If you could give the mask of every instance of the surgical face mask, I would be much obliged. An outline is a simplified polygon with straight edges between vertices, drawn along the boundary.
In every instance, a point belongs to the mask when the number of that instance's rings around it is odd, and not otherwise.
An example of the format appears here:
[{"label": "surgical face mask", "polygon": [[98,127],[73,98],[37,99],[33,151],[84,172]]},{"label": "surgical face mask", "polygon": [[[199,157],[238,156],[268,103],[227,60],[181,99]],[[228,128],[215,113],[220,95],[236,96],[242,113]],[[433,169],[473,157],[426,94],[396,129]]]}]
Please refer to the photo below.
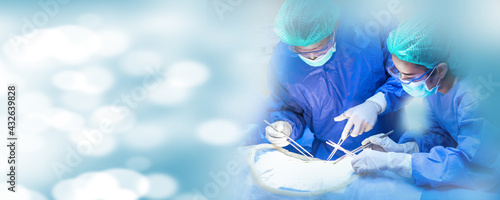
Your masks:
[{"label": "surgical face mask", "polygon": [[[436,93],[440,85],[440,83],[441,77],[438,81],[437,85],[431,89],[430,90],[426,84],[427,79],[431,76],[429,75],[426,79],[418,82],[412,82],[408,84],[402,84],[404,90],[409,94],[414,97],[419,97],[423,98],[431,95]],[[435,67],[433,70],[434,71]]]},{"label": "surgical face mask", "polygon": [[298,56],[303,60],[303,61],[309,65],[314,67],[318,67],[322,66],[331,58],[333,54],[336,50],[335,43],[325,54],[318,57],[313,60],[308,58],[301,55]]}]

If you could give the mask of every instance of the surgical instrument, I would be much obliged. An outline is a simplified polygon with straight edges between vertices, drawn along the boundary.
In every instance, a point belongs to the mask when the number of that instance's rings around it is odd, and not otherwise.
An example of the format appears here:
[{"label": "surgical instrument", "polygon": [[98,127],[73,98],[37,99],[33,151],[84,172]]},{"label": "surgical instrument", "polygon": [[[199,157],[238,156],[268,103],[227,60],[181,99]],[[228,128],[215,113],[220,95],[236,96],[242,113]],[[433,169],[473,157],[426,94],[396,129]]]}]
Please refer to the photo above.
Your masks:
[{"label": "surgical instrument", "polygon": [[[338,149],[337,147],[333,147],[335,148],[334,149],[331,153],[327,159],[327,161],[330,161]],[[339,145],[338,147],[340,147],[340,145],[342,145],[345,140],[346,139],[342,140],[342,139],[341,137],[337,143]],[[347,136],[348,138],[351,134],[352,132],[352,128]]]},{"label": "surgical instrument", "polygon": [[[313,158],[315,157],[310,154],[310,153],[288,136],[275,128],[273,125],[268,122],[269,121],[264,120],[264,122],[274,129],[276,131],[281,133],[291,142],[290,144],[298,151],[303,155],[307,157],[311,160],[313,160],[309,158]],[[305,153],[304,153],[299,149],[302,149]],[[296,145],[300,148],[298,148],[294,145]],[[308,154],[306,156],[305,152],[306,153]],[[310,156],[307,156],[308,155]]]},{"label": "surgical instrument", "polygon": [[357,155],[345,149],[339,145],[329,140],[330,141],[325,142],[329,145],[335,148],[337,148],[344,152],[347,155],[352,156],[350,157]]},{"label": "surgical instrument", "polygon": [[[368,143],[361,146],[351,151],[351,153],[355,154],[367,148],[373,144],[370,142],[368,142]],[[394,132],[394,130],[392,130],[390,131],[385,134],[379,137],[382,138],[386,137]],[[343,159],[347,156],[345,155],[344,155],[339,158],[333,161],[334,164]]]}]

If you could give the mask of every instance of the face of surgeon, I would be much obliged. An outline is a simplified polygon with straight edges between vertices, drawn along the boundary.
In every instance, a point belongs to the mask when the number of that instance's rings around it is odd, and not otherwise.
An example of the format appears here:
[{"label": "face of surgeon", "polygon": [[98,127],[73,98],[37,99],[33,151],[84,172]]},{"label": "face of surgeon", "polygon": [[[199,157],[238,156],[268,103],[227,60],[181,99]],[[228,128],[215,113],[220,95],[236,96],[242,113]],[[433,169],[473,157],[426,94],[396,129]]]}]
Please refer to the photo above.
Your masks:
[{"label": "face of surgeon", "polygon": [[[397,69],[400,73],[400,80],[411,80],[420,77],[428,71],[426,70],[431,70],[424,66],[405,61],[401,60],[396,56],[392,54],[393,63]],[[426,84],[428,88],[434,88],[438,83],[440,78],[444,77],[443,71],[445,73],[447,72],[442,70],[447,70],[446,64],[442,63],[437,66],[436,71],[431,74],[429,73],[421,78],[413,81],[421,81],[427,79]]]},{"label": "face of surgeon", "polygon": [[[313,60],[322,55],[326,54],[331,47],[332,47],[334,42],[329,42],[332,38],[332,36],[330,35],[316,43],[305,47],[299,46],[294,46],[294,50],[298,53],[299,53],[303,56],[312,60]],[[307,53],[310,52],[312,53]]]}]

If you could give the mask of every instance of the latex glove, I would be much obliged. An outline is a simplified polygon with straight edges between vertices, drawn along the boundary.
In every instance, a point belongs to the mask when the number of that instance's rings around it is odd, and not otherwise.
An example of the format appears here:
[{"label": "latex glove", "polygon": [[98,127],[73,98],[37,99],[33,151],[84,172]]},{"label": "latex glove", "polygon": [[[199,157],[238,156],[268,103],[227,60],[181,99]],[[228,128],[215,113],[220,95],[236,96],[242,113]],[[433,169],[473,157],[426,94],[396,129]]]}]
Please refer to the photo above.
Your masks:
[{"label": "latex glove", "polygon": [[362,141],[362,145],[364,145],[370,142],[373,144],[370,148],[377,151],[388,152],[392,152],[407,153],[409,154],[414,153],[418,153],[419,151],[418,144],[415,142],[409,142],[402,144],[398,144],[388,137],[380,138],[380,137],[385,134],[381,133],[370,137]]},{"label": "latex glove", "polygon": [[383,152],[366,149],[358,155],[354,157],[351,163],[353,168],[356,173],[361,174],[365,172],[376,172],[385,170],[389,170],[402,176],[407,177],[412,177],[412,165],[411,160],[412,158],[410,154],[389,152]]},{"label": "latex glove", "polygon": [[344,140],[348,137],[350,129],[353,128],[351,135],[352,137],[356,137],[359,135],[372,129],[376,122],[381,109],[377,104],[368,100],[363,103],[350,109],[338,116],[333,119],[336,121],[342,121],[348,119],[347,123],[343,130],[341,138]]},{"label": "latex glove", "polygon": [[272,124],[279,132],[278,132],[274,129],[268,125],[265,129],[266,133],[266,139],[271,143],[279,147],[283,147],[289,145],[290,143],[287,138],[286,136],[290,136],[292,131],[292,127],[291,126],[288,122],[284,121],[277,121]]}]

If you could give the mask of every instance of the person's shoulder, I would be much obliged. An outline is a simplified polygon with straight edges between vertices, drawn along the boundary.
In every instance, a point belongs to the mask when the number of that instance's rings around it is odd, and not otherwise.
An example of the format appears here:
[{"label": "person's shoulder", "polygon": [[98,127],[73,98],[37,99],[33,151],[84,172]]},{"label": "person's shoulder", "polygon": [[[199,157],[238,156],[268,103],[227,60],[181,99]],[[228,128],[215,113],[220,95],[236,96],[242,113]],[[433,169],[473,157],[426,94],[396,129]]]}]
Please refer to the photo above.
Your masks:
[{"label": "person's shoulder", "polygon": [[477,92],[477,90],[478,82],[473,79],[474,78],[469,77],[465,77],[456,84],[457,88],[456,95],[458,100],[459,97],[460,99],[460,107],[464,107],[477,106],[479,103],[481,99]]},{"label": "person's shoulder", "polygon": [[281,41],[276,45],[276,46],[273,51],[271,58],[271,66],[276,70],[280,70],[281,72],[282,66],[286,65],[287,61],[288,63],[290,59],[290,52],[289,48],[287,44]]},{"label": "person's shoulder", "polygon": [[429,106],[433,107],[434,106],[439,106],[450,105],[455,108],[462,111],[467,110],[476,110],[479,105],[480,99],[474,90],[475,81],[469,78],[463,78],[454,85],[446,94],[442,94],[438,93],[427,97],[425,99]]},{"label": "person's shoulder", "polygon": [[272,54],[273,59],[275,57],[281,57],[289,53],[287,52],[288,48],[288,45],[285,43],[281,41],[279,41],[277,45],[275,47]]},{"label": "person's shoulder", "polygon": [[281,41],[276,45],[276,46],[271,57],[270,66],[271,73],[283,78],[290,76],[297,72],[297,69],[302,62],[299,58],[298,60],[298,55],[293,55],[289,49],[289,46],[285,43]]}]

